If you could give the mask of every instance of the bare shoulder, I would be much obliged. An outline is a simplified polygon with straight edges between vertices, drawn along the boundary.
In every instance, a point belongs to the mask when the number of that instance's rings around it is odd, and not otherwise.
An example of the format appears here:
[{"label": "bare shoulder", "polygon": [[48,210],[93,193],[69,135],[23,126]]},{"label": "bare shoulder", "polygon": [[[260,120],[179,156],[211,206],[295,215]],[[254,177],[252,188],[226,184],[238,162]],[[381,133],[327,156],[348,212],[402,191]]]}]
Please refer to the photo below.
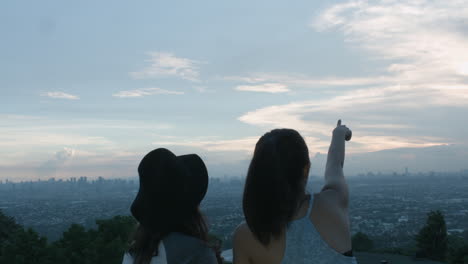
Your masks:
[{"label": "bare shoulder", "polygon": [[255,239],[253,239],[253,234],[250,230],[248,226],[244,221],[243,223],[239,224],[236,229],[234,233],[234,244],[239,243],[239,247],[240,246],[247,242],[250,243]]},{"label": "bare shoulder", "polygon": [[252,237],[253,235],[245,222],[242,222],[236,229],[234,233],[233,242],[233,263],[238,264],[245,264],[250,263],[250,258],[251,252],[250,252],[252,241]]},{"label": "bare shoulder", "polygon": [[251,232],[246,222],[242,222],[242,223],[238,225],[235,231],[235,235],[239,235],[243,236],[244,235],[251,234]]},{"label": "bare shoulder", "polygon": [[241,250],[245,253],[249,253],[250,249],[257,247],[261,244],[260,243],[255,237],[248,226],[244,221],[243,223],[239,224],[234,233],[233,241],[234,243],[234,250],[239,249],[243,249]]},{"label": "bare shoulder", "polygon": [[233,243],[234,244],[233,249],[234,264],[241,264],[264,263],[280,263],[283,256],[285,244],[284,237],[280,239],[272,239],[268,246],[263,245],[255,236],[250,229],[246,223],[241,223],[236,229],[234,234]]}]

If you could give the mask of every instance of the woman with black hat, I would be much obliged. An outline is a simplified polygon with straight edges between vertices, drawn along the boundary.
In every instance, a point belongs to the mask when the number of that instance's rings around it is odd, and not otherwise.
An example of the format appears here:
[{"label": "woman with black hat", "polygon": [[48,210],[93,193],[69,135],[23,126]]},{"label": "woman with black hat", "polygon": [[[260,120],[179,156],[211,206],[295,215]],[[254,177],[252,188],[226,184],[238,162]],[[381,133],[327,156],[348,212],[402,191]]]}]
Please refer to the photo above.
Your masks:
[{"label": "woman with black hat", "polygon": [[203,217],[199,210],[199,205],[206,193],[208,184],[208,175],[206,167],[200,157],[195,154],[176,156],[167,149],[159,148],[148,153],[142,160],[138,168],[140,183],[139,191],[131,207],[131,212],[139,224],[132,240],[128,252],[124,255],[123,264],[188,263],[221,263],[221,259],[219,249],[210,248],[207,243],[208,229]]}]

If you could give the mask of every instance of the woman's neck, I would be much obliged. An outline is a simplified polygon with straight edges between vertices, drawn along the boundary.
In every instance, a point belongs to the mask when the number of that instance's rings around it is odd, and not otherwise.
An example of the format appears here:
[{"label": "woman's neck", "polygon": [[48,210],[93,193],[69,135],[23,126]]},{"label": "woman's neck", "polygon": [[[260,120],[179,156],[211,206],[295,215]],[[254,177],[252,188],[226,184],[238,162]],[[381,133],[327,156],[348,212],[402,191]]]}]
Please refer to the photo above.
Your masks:
[{"label": "woman's neck", "polygon": [[295,214],[294,215],[292,220],[296,220],[305,217],[308,211],[309,203],[311,197],[310,194],[304,194],[303,198],[301,199],[299,203]]}]

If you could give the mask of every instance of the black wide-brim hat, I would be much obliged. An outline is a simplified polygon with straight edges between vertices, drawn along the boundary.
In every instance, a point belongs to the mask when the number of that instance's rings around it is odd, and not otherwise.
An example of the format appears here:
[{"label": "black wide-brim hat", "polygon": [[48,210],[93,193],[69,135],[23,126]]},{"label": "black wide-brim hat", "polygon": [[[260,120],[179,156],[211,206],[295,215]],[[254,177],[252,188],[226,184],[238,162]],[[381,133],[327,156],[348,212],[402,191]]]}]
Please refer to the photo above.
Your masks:
[{"label": "black wide-brim hat", "polygon": [[168,228],[175,227],[193,214],[203,199],[206,193],[208,185],[208,173],[205,165],[201,158],[196,154],[192,154],[177,156],[170,151],[164,148],[158,148],[148,153],[142,160],[139,165],[138,170],[140,183],[139,187],[139,191],[131,206],[131,213],[142,226],[156,232],[169,229]]}]

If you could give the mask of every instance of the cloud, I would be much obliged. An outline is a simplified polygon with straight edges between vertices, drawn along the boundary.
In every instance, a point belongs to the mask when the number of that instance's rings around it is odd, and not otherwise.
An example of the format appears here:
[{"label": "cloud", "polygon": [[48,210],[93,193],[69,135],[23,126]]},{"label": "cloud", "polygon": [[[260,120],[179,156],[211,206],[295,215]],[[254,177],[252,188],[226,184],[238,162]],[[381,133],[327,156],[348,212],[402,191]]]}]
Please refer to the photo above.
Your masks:
[{"label": "cloud", "polygon": [[[335,93],[341,87],[357,87],[362,95],[362,89],[369,88],[372,94],[379,89],[386,91],[399,87],[400,91],[392,94],[405,97],[407,101],[420,99],[424,93],[424,106],[445,105],[468,106],[468,37],[465,18],[468,17],[468,1],[439,1],[417,0],[403,1],[373,0],[371,1],[350,1],[334,5],[326,9],[314,18],[310,26],[318,32],[329,31],[337,31],[343,34],[347,43],[356,48],[362,49],[370,54],[369,58],[382,64],[381,68],[376,70],[382,74],[373,76],[341,77],[337,76],[319,77],[312,77],[296,73],[252,73],[246,76],[226,76],[224,80],[245,82],[252,84],[269,82],[285,84],[289,87],[313,88],[318,92],[323,92],[327,88],[327,92],[334,92],[327,87],[335,87]],[[389,100],[397,99],[388,96]]]},{"label": "cloud", "polygon": [[354,89],[348,89],[337,96],[330,98],[297,102],[254,110],[240,117],[241,121],[251,124],[265,125],[274,121],[277,116],[289,124],[305,127],[308,123],[301,120],[304,115],[321,112],[332,112],[336,113],[351,112],[367,116],[392,108],[400,111],[407,115],[410,109],[428,109],[441,106],[449,106],[468,107],[468,79],[466,75],[468,67],[468,36],[466,32],[466,17],[468,17],[468,5],[466,1],[428,1],[422,0],[400,1],[374,0],[372,1],[350,1],[328,7],[310,24],[318,32],[336,30],[343,33],[347,42],[370,53],[372,59],[382,61],[384,74],[378,76],[360,77],[325,77],[313,78],[298,74],[257,73],[242,77],[226,77],[225,80],[242,81],[250,83],[277,82],[290,86],[316,88],[316,92],[325,95],[333,91],[324,86],[336,86],[335,93],[339,91],[338,87],[349,86]]},{"label": "cloud", "polygon": [[49,92],[41,94],[41,96],[46,96],[51,98],[60,99],[64,99],[75,100],[79,99],[79,97],[75,95],[70,94],[58,91],[54,92]]},{"label": "cloud", "polygon": [[49,178],[53,177],[60,179],[85,176],[89,179],[100,177],[113,178],[127,178],[136,176],[136,170],[139,161],[145,152],[133,152],[115,149],[107,151],[98,150],[94,151],[65,147],[57,151],[42,153],[40,160],[29,159],[26,163],[24,153],[14,154],[18,159],[22,159],[22,162],[10,163],[0,163],[0,180],[7,179],[15,181],[26,180],[37,180],[38,177],[43,178]]},{"label": "cloud", "polygon": [[350,153],[376,152],[377,151],[394,149],[413,148],[422,148],[438,146],[446,146],[449,142],[443,139],[436,138],[430,137],[407,137],[387,135],[388,136],[370,135],[361,135],[363,136],[354,137],[353,144],[350,148]]},{"label": "cloud", "polygon": [[[350,151],[357,153],[400,148],[421,148],[449,144],[463,139],[455,137],[452,132],[445,129],[445,137],[431,135],[445,128],[438,127],[438,123],[452,118],[452,114],[466,115],[468,104],[468,79],[466,74],[468,67],[468,36],[466,32],[466,17],[468,17],[468,1],[434,1],[418,0],[402,1],[374,0],[372,1],[350,1],[329,7],[313,20],[311,27],[319,32],[335,30],[344,35],[346,43],[369,53],[371,59],[381,63],[381,75],[365,77],[336,77],[312,78],[299,74],[256,73],[245,77],[227,77],[228,80],[248,82],[253,84],[263,82],[278,82],[289,86],[314,88],[317,95],[314,99],[293,102],[265,107],[250,111],[239,117],[242,122],[267,129],[278,127],[289,127],[297,129],[307,136],[323,137],[330,134],[332,127],[331,119],[344,118],[350,124],[356,124],[356,136],[350,144]],[[424,131],[417,126],[423,123]],[[343,91],[342,86],[350,87]],[[437,115],[429,114],[437,111]],[[334,91],[329,88],[335,87]]]},{"label": "cloud", "polygon": [[155,133],[170,133],[174,125],[145,120],[133,120],[119,119],[115,120],[95,119],[54,119],[43,116],[0,115],[0,126],[2,130],[0,137],[0,178],[12,177],[16,179],[36,179],[40,170],[43,176],[50,175],[56,175],[57,177],[98,176],[126,177],[135,175],[138,162],[151,146],[150,142],[156,137]]},{"label": "cloud", "polygon": [[180,95],[184,94],[184,92],[176,91],[172,91],[159,88],[144,88],[140,89],[130,90],[125,91],[121,91],[112,95],[115,97],[125,98],[140,97],[151,95],[162,94],[167,94]]},{"label": "cloud", "polygon": [[[363,173],[374,172],[391,173],[396,172],[403,173],[407,167],[411,173],[435,171],[447,171],[454,172],[466,169],[465,160],[468,153],[465,145],[440,145],[435,146],[412,148],[398,148],[372,152],[356,153],[347,155],[344,166],[344,171],[347,176],[351,176]],[[327,157],[323,154],[316,154],[311,160],[311,172],[315,175],[323,175]]]},{"label": "cloud", "polygon": [[136,79],[153,78],[168,76],[174,76],[179,77],[183,79],[195,82],[199,81],[199,66],[201,62],[185,58],[177,57],[174,54],[166,52],[149,52],[150,59],[146,60],[151,64],[143,69],[139,71],[130,73],[131,76]]},{"label": "cloud", "polygon": [[[334,97],[328,99],[293,102],[288,104],[265,107],[246,113],[238,118],[242,122],[267,129],[283,127],[294,128],[306,136],[316,137],[320,140],[315,140],[311,146],[317,151],[322,152],[326,151],[326,147],[334,125],[334,120],[345,115],[345,120],[353,130],[356,123],[356,133],[349,147],[350,152],[357,153],[399,148],[415,148],[442,145],[453,143],[452,139],[428,136],[423,134],[415,136],[409,132],[418,131],[417,127],[404,123],[400,117],[408,114],[407,108],[420,109],[420,105],[411,105],[412,102],[405,101],[405,96],[400,93],[399,87],[389,87],[385,89],[364,89],[347,93],[343,95]],[[395,123],[386,123],[392,119]],[[425,133],[430,134],[426,126]],[[381,112],[388,109],[388,112]]]},{"label": "cloud", "polygon": [[[182,147],[185,149],[196,149],[208,152],[211,160],[215,159],[216,160],[220,155],[230,153],[235,153],[236,156],[230,156],[230,159],[235,160],[244,160],[248,158],[253,154],[256,144],[262,135],[258,135],[256,136],[251,136],[234,139],[204,138],[194,138],[189,140],[178,138],[170,138],[170,140],[163,140],[154,141],[152,145],[159,146],[167,146],[171,148],[178,147]],[[304,138],[308,146],[310,146],[310,153],[321,152],[325,152],[329,145],[329,139],[323,140],[317,137],[305,136]],[[228,160],[224,160],[224,162],[228,162]]]},{"label": "cloud", "polygon": [[82,135],[74,133],[61,133],[46,131],[26,131],[18,129],[13,129],[17,132],[9,133],[3,133],[0,137],[0,146],[4,148],[10,148],[27,147],[32,148],[47,147],[59,145],[108,145],[113,143],[106,138],[99,136],[90,136]]},{"label": "cloud", "polygon": [[292,103],[284,105],[266,107],[249,112],[239,117],[239,120],[245,123],[263,127],[267,129],[280,128],[280,127],[291,128],[305,132],[310,132],[323,135],[329,134],[330,127],[323,123],[310,121],[306,121],[301,118],[302,114],[311,111],[311,102],[298,103]]},{"label": "cloud", "polygon": [[468,88],[466,76],[466,71],[468,63],[468,36],[466,32],[466,17],[468,17],[468,1],[433,1],[425,0],[397,1],[375,0],[373,1],[351,1],[333,6],[327,9],[312,22],[311,26],[318,31],[337,30],[343,32],[346,40],[355,46],[370,52],[374,58],[388,62],[386,69],[388,76],[392,78],[394,83],[403,84],[421,92],[428,91],[432,97],[446,97],[437,103],[450,104],[451,99],[462,106],[468,104]]},{"label": "cloud", "polygon": [[259,137],[244,137],[246,138],[234,139],[201,139],[185,140],[163,141],[157,141],[153,142],[153,145],[162,146],[182,146],[186,147],[197,148],[209,151],[238,151],[246,153],[250,153],[254,150],[256,142],[258,141]]},{"label": "cloud", "polygon": [[282,84],[286,86],[323,88],[325,86],[365,86],[386,83],[392,80],[385,76],[365,77],[355,77],[351,78],[331,76],[327,77],[312,77],[297,73],[252,73],[246,76],[227,76],[222,78],[223,80],[230,81],[246,82],[252,84],[258,84],[264,82],[274,82]]},{"label": "cloud", "polygon": [[38,168],[38,172],[39,176],[45,177],[46,176],[50,177],[55,176],[55,174],[68,160],[72,159],[75,153],[75,150],[70,148],[63,148],[63,149],[55,153],[54,158],[50,159],[45,162]]},{"label": "cloud", "polygon": [[288,86],[278,83],[263,83],[265,84],[251,85],[242,85],[235,87],[235,90],[242,91],[256,92],[277,93],[282,93],[291,91],[286,87]]},{"label": "cloud", "polygon": [[200,93],[205,93],[209,91],[206,87],[200,86],[197,86],[193,87],[193,89]]},{"label": "cloud", "polygon": [[[18,149],[28,149],[28,153],[32,152],[36,153],[46,151],[45,149],[56,149],[65,146],[71,146],[75,147],[80,146],[101,149],[117,145],[120,138],[115,132],[129,134],[141,133],[137,135],[151,136],[158,131],[170,131],[176,127],[172,124],[145,120],[113,119],[55,119],[42,116],[32,116],[4,115],[0,114],[0,127],[2,127],[2,133],[0,133],[0,155],[13,152]],[[129,139],[125,139],[125,144],[127,144]]]}]

